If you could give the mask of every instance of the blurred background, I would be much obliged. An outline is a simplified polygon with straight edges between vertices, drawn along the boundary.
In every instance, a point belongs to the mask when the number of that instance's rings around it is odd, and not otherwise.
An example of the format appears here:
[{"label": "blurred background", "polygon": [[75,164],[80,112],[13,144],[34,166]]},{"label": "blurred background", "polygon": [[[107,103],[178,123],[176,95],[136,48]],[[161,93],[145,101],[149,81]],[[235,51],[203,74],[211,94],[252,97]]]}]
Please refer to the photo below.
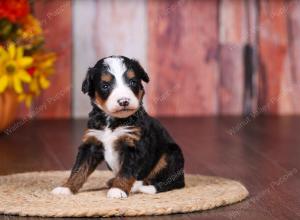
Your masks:
[{"label": "blurred background", "polygon": [[40,22],[45,40],[44,47],[56,54],[53,72],[49,78],[49,86],[35,98],[29,108],[22,106],[17,118],[24,118],[29,114],[37,118],[85,118],[90,109],[89,99],[81,93],[81,84],[88,67],[93,66],[97,60],[105,56],[120,54],[138,59],[150,75],[151,80],[147,88],[145,103],[150,113],[156,116],[200,116],[260,114],[293,115],[300,113],[300,61],[300,2],[296,0],[219,0],[165,0],[161,1],[131,0],[73,0],[37,0],[29,2],[29,12]]}]

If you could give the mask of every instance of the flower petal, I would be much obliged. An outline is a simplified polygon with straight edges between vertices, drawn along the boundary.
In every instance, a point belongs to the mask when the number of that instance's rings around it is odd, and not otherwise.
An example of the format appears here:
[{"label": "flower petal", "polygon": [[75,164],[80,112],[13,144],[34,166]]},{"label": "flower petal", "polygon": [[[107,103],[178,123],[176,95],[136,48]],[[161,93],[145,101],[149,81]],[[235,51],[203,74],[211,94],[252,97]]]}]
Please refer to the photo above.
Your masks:
[{"label": "flower petal", "polygon": [[32,103],[32,96],[28,96],[25,100],[25,104],[28,109],[31,105]]},{"label": "flower petal", "polygon": [[19,78],[15,76],[13,80],[13,84],[14,90],[18,93],[22,93],[23,92],[23,88],[21,82]]},{"label": "flower petal", "polygon": [[37,95],[41,94],[40,93],[40,89],[39,88],[37,79],[33,79],[30,84],[29,88],[31,92],[33,92]]},{"label": "flower petal", "polygon": [[0,93],[1,93],[7,88],[8,84],[8,76],[7,75],[3,75],[0,79]]},{"label": "flower petal", "polygon": [[15,57],[16,52],[16,48],[15,44],[11,43],[8,45],[8,53],[11,59],[14,59]]},{"label": "flower petal", "polygon": [[18,101],[21,102],[25,100],[26,99],[26,95],[24,94],[20,94],[18,97]]},{"label": "flower petal", "polygon": [[17,73],[17,77],[19,77],[19,79],[27,83],[29,83],[31,81],[31,77],[28,72],[27,72],[24,70],[19,70],[18,75]]},{"label": "flower petal", "polygon": [[7,55],[7,53],[4,48],[0,46],[0,58],[1,60],[5,58]]},{"label": "flower petal", "polygon": [[33,61],[33,58],[31,57],[25,56],[27,57],[23,57],[17,60],[18,64],[22,67],[26,67],[25,68],[31,65]]},{"label": "flower petal", "polygon": [[19,59],[23,57],[23,55],[24,51],[22,47],[17,47],[17,51],[16,58]]},{"label": "flower petal", "polygon": [[42,89],[47,89],[50,85],[50,81],[45,77],[41,76],[39,81]]}]

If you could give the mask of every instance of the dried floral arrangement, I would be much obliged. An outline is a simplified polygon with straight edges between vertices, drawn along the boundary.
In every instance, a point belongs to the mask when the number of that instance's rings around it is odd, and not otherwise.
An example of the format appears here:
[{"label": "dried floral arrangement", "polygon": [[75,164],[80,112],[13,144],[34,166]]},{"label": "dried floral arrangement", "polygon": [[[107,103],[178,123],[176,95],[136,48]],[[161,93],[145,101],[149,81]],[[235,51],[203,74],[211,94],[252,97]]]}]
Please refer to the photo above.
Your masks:
[{"label": "dried floral arrangement", "polygon": [[18,100],[25,103],[27,107],[30,107],[34,98],[40,95],[43,90],[47,89],[50,85],[49,77],[53,74],[56,57],[55,53],[47,51],[44,46],[44,37],[41,25],[37,18],[32,14],[32,10],[34,2],[26,0],[1,0],[0,3],[0,95],[8,91],[15,93]]}]

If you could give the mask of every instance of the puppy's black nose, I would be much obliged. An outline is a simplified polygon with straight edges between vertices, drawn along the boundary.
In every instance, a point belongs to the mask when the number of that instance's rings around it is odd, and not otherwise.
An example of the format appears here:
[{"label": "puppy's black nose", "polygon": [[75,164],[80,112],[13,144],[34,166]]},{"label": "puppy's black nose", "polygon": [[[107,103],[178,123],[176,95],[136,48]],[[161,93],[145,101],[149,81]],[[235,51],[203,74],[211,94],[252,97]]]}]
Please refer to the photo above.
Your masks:
[{"label": "puppy's black nose", "polygon": [[117,101],[119,105],[123,107],[127,107],[129,104],[129,99],[127,98],[122,98]]}]

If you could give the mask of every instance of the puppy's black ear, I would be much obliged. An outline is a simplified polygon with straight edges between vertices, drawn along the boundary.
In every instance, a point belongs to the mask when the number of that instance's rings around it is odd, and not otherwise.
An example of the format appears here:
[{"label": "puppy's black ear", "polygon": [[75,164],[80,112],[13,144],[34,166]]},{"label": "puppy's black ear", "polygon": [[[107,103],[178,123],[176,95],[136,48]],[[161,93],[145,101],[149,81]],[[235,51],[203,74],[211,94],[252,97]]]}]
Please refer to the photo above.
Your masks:
[{"label": "puppy's black ear", "polygon": [[82,91],[85,95],[87,92],[89,96],[92,97],[94,96],[95,90],[93,81],[95,74],[96,71],[95,68],[89,68],[87,72],[86,76],[82,84]]},{"label": "puppy's black ear", "polygon": [[148,74],[146,72],[137,60],[133,59],[131,59],[132,65],[132,67],[135,73],[139,75],[138,76],[145,82],[148,83],[150,80]]}]

